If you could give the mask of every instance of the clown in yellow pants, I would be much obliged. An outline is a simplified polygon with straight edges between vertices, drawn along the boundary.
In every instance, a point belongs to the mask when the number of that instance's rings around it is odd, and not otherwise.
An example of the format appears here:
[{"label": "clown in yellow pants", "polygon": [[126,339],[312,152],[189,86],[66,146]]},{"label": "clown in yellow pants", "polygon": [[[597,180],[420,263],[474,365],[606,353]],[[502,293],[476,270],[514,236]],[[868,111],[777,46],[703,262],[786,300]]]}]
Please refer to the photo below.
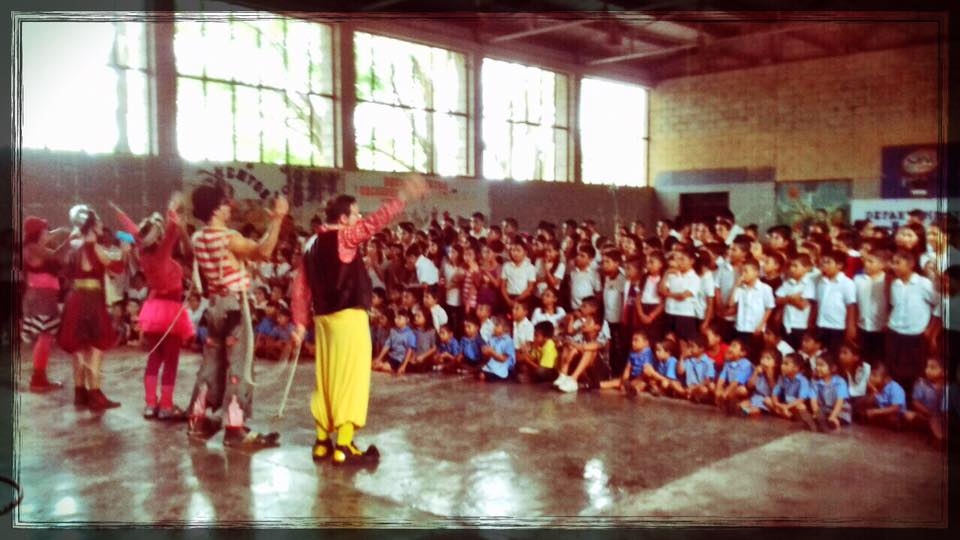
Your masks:
[{"label": "clown in yellow pants", "polygon": [[[324,315],[314,317],[316,354],[315,363],[316,387],[311,398],[311,411],[315,420],[317,437],[313,450],[313,457],[316,462],[332,454],[332,461],[337,464],[378,457],[378,451],[372,446],[363,453],[352,443],[355,430],[365,426],[368,408],[371,375],[372,349],[367,311],[357,308],[351,308]],[[335,430],[337,434],[336,446],[332,446],[330,436]]]}]

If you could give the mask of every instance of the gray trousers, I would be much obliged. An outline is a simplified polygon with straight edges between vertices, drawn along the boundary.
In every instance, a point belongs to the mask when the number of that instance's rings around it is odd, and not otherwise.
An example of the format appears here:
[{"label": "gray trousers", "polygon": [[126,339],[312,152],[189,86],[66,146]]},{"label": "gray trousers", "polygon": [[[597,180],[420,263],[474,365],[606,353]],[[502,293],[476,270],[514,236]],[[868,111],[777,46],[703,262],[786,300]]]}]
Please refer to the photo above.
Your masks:
[{"label": "gray trousers", "polygon": [[[229,296],[212,296],[205,314],[209,334],[207,341],[203,345],[203,353],[190,403],[192,408],[205,389],[205,406],[216,410],[222,407],[224,414],[231,401],[235,396],[246,420],[252,417],[253,386],[244,381],[243,370],[248,347],[252,340],[253,330],[249,321],[244,321],[241,302],[237,295]],[[228,346],[226,342],[229,337],[236,338],[236,343]]]}]

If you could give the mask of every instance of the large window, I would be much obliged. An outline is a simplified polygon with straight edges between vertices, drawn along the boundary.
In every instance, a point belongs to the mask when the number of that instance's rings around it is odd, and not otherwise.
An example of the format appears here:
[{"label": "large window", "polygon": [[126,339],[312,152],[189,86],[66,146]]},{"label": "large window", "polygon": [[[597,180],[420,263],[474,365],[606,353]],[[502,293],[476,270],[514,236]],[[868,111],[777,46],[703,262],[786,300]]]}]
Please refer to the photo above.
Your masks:
[{"label": "large window", "polygon": [[582,181],[588,184],[607,184],[642,187],[647,185],[648,116],[648,92],[643,87],[589,78],[584,78],[581,84],[579,118],[582,164]]},{"label": "large window", "polygon": [[568,80],[566,76],[538,68],[484,58],[481,77],[483,104],[482,138],[484,150],[482,175],[489,179],[541,180],[569,180],[567,161],[568,157],[569,125],[567,119]]},{"label": "large window", "polygon": [[149,121],[152,116],[151,74],[148,68],[148,38],[147,25],[140,22],[99,22],[27,21],[22,24],[22,147],[93,153],[130,153],[141,155],[155,152],[155,147]]},{"label": "large window", "polygon": [[465,56],[457,52],[359,32],[355,36],[357,102],[354,119],[358,168],[382,171],[417,171],[448,176],[469,175],[467,84]]},{"label": "large window", "polygon": [[181,20],[176,23],[175,48],[178,75],[177,134],[180,155],[189,160],[238,161],[335,167],[338,153],[336,148],[331,29],[327,25],[292,19],[252,19],[236,17],[228,20]]}]

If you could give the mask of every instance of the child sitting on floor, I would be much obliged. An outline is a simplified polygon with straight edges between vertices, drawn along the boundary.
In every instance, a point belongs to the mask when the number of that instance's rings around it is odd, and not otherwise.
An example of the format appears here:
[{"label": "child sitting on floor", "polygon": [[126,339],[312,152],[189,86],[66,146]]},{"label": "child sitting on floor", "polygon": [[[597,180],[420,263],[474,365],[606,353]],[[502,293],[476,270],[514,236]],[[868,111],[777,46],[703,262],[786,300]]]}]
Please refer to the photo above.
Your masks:
[{"label": "child sitting on floor", "polygon": [[645,331],[637,330],[633,332],[631,343],[631,352],[628,356],[627,361],[621,376],[616,379],[611,379],[601,382],[601,389],[616,389],[624,391],[629,395],[634,396],[646,389],[646,383],[643,376],[646,366],[652,364],[654,360],[648,337]]},{"label": "child sitting on floor", "polygon": [[436,355],[436,362],[445,373],[455,373],[457,370],[457,362],[461,352],[459,341],[453,336],[453,332],[449,324],[444,324],[439,327]]},{"label": "child sitting on floor", "polygon": [[778,372],[782,357],[779,351],[768,347],[761,353],[759,362],[747,383],[747,388],[753,392],[749,400],[741,402],[741,410],[745,416],[756,416],[764,412],[769,413],[773,407],[773,389],[777,384]]},{"label": "child sitting on floor", "polygon": [[518,352],[518,369],[525,373],[530,381],[536,383],[548,382],[556,379],[558,374],[556,365],[558,356],[556,344],[553,338],[555,329],[551,321],[543,321],[534,326],[534,339],[528,351]]},{"label": "child sitting on floor", "polygon": [[676,371],[677,360],[675,355],[677,346],[675,341],[665,339],[656,343],[654,350],[654,362],[644,368],[644,376],[650,393],[655,396],[666,395],[672,397],[683,397],[685,393],[681,384],[678,379]]},{"label": "child sitting on floor", "polygon": [[379,371],[390,371],[400,375],[404,373],[405,367],[413,357],[416,349],[416,337],[409,325],[410,312],[402,309],[396,312],[394,319],[395,326],[392,330],[382,350],[373,363],[373,369]]},{"label": "child sitting on floor", "polygon": [[464,335],[460,340],[460,354],[457,358],[457,363],[458,369],[474,371],[479,370],[483,363],[483,355],[482,350],[486,343],[479,334],[480,322],[474,315],[467,315],[464,324]]},{"label": "child sitting on floor", "polygon": [[812,397],[808,379],[801,372],[803,360],[797,353],[786,355],[782,363],[781,375],[773,391],[773,413],[783,418],[802,421],[809,430],[816,431],[817,427],[804,402]]},{"label": "child sitting on floor", "polygon": [[906,410],[906,395],[902,386],[893,379],[885,363],[878,363],[872,368],[867,388],[867,396],[863,403],[863,407],[858,416],[862,418],[865,423],[876,424],[894,429],[901,429],[903,417]]},{"label": "child sitting on floor", "polygon": [[811,389],[811,396],[810,401],[812,414],[820,431],[826,432],[839,429],[842,424],[851,424],[851,406],[848,400],[849,396],[845,379],[836,374],[836,366],[830,353],[826,353],[817,358]]},{"label": "child sitting on floor", "polygon": [[493,335],[488,345],[484,346],[481,351],[487,360],[481,369],[479,376],[480,380],[491,382],[501,382],[509,379],[515,367],[516,361],[516,355],[512,338],[507,332],[508,324],[505,318],[499,316],[491,317],[494,325]]},{"label": "child sitting on floor", "polygon": [[[603,346],[599,341],[602,316],[595,310],[588,315],[586,310],[582,319],[579,334],[579,338],[566,345],[560,368],[560,374],[554,383],[562,392],[576,392],[579,388],[579,380],[582,375],[587,374],[587,384],[589,388],[599,387],[602,379],[601,370],[599,365],[602,361],[600,355]],[[577,361],[576,368],[568,375],[573,362]]]},{"label": "child sitting on floor", "polygon": [[413,326],[416,339],[416,344],[415,355],[406,369],[412,373],[419,373],[432,370],[435,364],[436,343],[437,335],[432,323],[432,317],[430,311],[424,310],[413,314],[414,325]]},{"label": "child sitting on floor", "polygon": [[909,409],[904,415],[906,425],[929,434],[934,444],[942,444],[944,437],[945,418],[943,413],[945,385],[946,381],[944,366],[938,357],[929,357],[926,363],[924,373],[914,384],[912,391],[912,398]]},{"label": "child sitting on floor", "polygon": [[701,334],[693,337],[688,343],[686,357],[678,364],[678,375],[685,382],[684,397],[695,403],[705,403],[710,401],[713,397],[715,389],[715,384],[714,380],[716,376],[714,362],[705,352],[706,338]]},{"label": "child sitting on floor", "polygon": [[729,412],[750,395],[746,385],[753,371],[753,367],[750,361],[746,357],[746,351],[743,342],[739,339],[732,339],[728,346],[726,355],[727,359],[717,379],[714,395],[715,402],[718,407]]}]

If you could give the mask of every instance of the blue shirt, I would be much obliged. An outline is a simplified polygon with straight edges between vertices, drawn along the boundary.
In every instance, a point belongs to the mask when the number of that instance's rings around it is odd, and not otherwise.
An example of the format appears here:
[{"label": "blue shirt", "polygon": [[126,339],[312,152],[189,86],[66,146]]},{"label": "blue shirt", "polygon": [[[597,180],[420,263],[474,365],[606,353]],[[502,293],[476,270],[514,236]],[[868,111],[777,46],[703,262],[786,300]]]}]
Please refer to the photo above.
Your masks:
[{"label": "blue shirt", "polygon": [[395,328],[391,330],[385,345],[389,350],[388,357],[396,362],[403,362],[408,350],[416,350],[416,337],[413,331],[410,327],[406,327],[401,330]]},{"label": "blue shirt", "polygon": [[688,387],[699,385],[714,379],[716,375],[713,361],[705,354],[698,358],[689,358],[684,360],[685,378],[685,382]]},{"label": "blue shirt", "polygon": [[812,395],[818,402],[821,408],[828,409],[832,409],[835,405],[837,401],[841,399],[845,400],[849,398],[849,394],[846,381],[841,377],[834,375],[828,380],[817,379],[812,382],[811,389]]},{"label": "blue shirt", "polygon": [[654,367],[659,374],[671,380],[677,380],[676,369],[677,359],[672,356],[662,362],[658,359],[654,361]]},{"label": "blue shirt", "polygon": [[903,413],[906,409],[906,397],[904,389],[895,381],[891,380],[888,384],[885,385],[881,392],[876,395],[876,403],[879,408],[883,408],[895,405],[899,406],[900,412]]},{"label": "blue shirt", "polygon": [[278,324],[274,326],[272,331],[270,335],[274,338],[279,340],[286,341],[290,341],[294,330],[294,326],[291,322],[285,327]]},{"label": "blue shirt", "polygon": [[467,362],[474,364],[478,363],[482,358],[481,348],[484,346],[484,342],[479,334],[473,338],[464,337],[460,339],[460,350]]},{"label": "blue shirt", "polygon": [[931,413],[938,413],[943,407],[943,390],[935,388],[933,384],[926,379],[921,377],[916,380],[913,387],[912,396],[913,401],[922,405],[928,409]]},{"label": "blue shirt", "polygon": [[490,341],[489,346],[499,355],[507,355],[506,361],[502,362],[492,358],[482,367],[483,371],[489,372],[501,378],[507,378],[516,363],[515,348],[512,338],[508,335],[493,336]]},{"label": "blue shirt", "polygon": [[724,365],[718,378],[721,381],[728,382],[734,382],[740,385],[746,385],[753,371],[753,364],[746,358],[742,358],[734,361],[727,361]]},{"label": "blue shirt", "polygon": [[425,330],[415,330],[414,332],[416,339],[416,353],[419,355],[424,353],[436,345],[436,332],[432,327]]},{"label": "blue shirt", "polygon": [[801,374],[797,374],[793,379],[782,375],[774,388],[773,393],[783,402],[789,404],[796,400],[807,399],[814,397],[812,393],[808,379]]},{"label": "blue shirt", "polygon": [[653,365],[653,353],[649,346],[638,352],[631,352],[628,358],[628,361],[631,366],[630,377],[637,377],[641,375],[645,365],[649,364]]},{"label": "blue shirt", "polygon": [[762,371],[757,377],[755,382],[754,391],[753,390],[755,396],[769,397],[773,397],[773,390],[776,386],[776,382],[772,385],[765,374]]},{"label": "blue shirt", "polygon": [[274,330],[276,326],[273,320],[267,317],[264,317],[257,326],[255,332],[258,335],[263,335],[268,337],[272,337]]},{"label": "blue shirt", "polygon": [[439,341],[437,344],[437,349],[438,353],[448,353],[455,357],[459,355],[461,351],[460,345],[457,339],[453,338],[446,342]]}]

